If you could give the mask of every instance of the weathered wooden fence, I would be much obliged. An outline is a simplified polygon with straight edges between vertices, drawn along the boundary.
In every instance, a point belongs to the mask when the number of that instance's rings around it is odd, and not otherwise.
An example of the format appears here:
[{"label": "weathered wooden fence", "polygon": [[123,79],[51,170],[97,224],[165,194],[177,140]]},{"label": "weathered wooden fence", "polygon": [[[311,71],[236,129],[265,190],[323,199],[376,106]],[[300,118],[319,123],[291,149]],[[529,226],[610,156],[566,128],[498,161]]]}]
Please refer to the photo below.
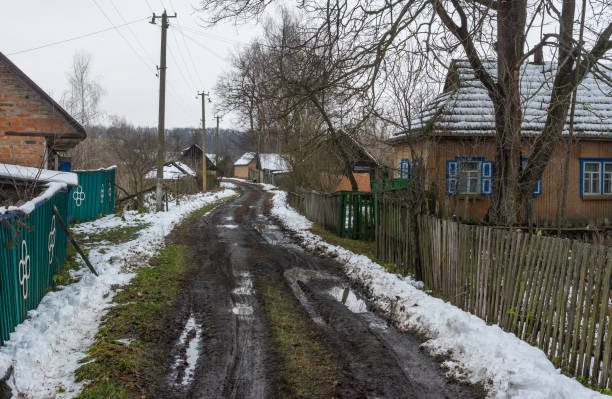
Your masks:
[{"label": "weathered wooden fence", "polygon": [[549,237],[508,229],[469,225],[428,215],[420,215],[409,207],[409,202],[398,197],[378,197],[377,254],[382,261],[398,264],[411,273],[419,266],[423,280],[429,288],[462,309],[468,311],[542,349],[555,364],[567,373],[604,388],[611,387],[612,339],[612,293],[610,283],[612,272],[612,248],[566,239]]}]

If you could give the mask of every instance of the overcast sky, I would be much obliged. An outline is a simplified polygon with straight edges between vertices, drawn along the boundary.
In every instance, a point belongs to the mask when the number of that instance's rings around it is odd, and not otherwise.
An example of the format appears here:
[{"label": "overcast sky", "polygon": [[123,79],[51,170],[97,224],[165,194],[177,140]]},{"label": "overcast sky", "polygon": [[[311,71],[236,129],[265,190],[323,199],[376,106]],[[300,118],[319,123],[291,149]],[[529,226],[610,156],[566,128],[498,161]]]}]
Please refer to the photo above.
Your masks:
[{"label": "overcast sky", "polygon": [[[168,56],[166,111],[166,127],[198,126],[201,118],[201,104],[195,95],[198,90],[212,90],[219,75],[228,69],[230,54],[257,36],[261,30],[257,24],[235,26],[230,22],[211,28],[205,28],[200,20],[202,13],[194,10],[198,0],[20,0],[3,2],[0,29],[0,50],[55,99],[59,100],[67,87],[67,75],[76,51],[85,51],[91,54],[94,74],[105,90],[100,107],[106,114],[122,116],[132,123],[138,125],[156,126],[158,118],[158,92],[159,82],[154,72],[159,63],[160,41],[160,25],[149,24],[153,10],[158,16],[165,7],[171,15],[176,11],[179,17],[170,20],[171,26],[168,31]],[[110,28],[140,19],[140,21],[118,28],[124,38],[114,29],[87,37],[18,54],[12,53]],[[207,128],[214,125],[214,93],[211,94],[213,102],[207,110]],[[221,127],[235,127],[232,118],[228,116],[221,123]]]}]

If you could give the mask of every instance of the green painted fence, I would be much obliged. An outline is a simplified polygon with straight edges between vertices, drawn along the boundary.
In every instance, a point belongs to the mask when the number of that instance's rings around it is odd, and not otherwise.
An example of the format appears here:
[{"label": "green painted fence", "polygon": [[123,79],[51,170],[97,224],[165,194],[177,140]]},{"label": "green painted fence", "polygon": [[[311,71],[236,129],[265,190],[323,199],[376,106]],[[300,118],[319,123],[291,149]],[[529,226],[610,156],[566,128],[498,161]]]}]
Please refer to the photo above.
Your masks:
[{"label": "green painted fence", "polygon": [[112,168],[87,171],[74,171],[78,176],[79,185],[70,191],[70,222],[79,222],[93,220],[97,219],[101,215],[106,215],[114,211],[115,205],[116,188],[115,187],[115,176],[116,170],[113,166]]},{"label": "green painted fence", "polygon": [[369,192],[362,192],[342,191],[333,195],[339,198],[338,205],[338,236],[367,241],[373,241],[375,237],[375,205],[374,194]]},{"label": "green painted fence", "polygon": [[53,286],[53,278],[64,266],[66,256],[67,238],[53,212],[53,204],[57,207],[63,219],[68,218],[69,192],[62,190],[49,199],[41,201],[28,216],[16,212],[0,215],[0,280],[0,344],[4,344],[17,325],[24,320],[29,310],[36,308],[49,288]]}]

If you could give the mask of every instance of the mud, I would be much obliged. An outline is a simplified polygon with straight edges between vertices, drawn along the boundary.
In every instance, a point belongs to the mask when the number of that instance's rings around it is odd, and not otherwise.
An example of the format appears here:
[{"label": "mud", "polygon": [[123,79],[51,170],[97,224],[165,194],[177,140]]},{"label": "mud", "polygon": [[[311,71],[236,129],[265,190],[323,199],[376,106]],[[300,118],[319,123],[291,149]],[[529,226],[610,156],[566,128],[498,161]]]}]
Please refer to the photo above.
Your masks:
[{"label": "mud", "polygon": [[177,373],[170,372],[159,397],[182,398],[272,398],[281,396],[276,388],[275,351],[270,347],[262,301],[258,297],[258,280],[271,278],[295,296],[318,330],[324,344],[340,359],[346,370],[348,384],[339,388],[335,397],[392,398],[472,398],[485,397],[479,388],[455,383],[446,379],[440,364],[419,349],[420,342],[417,338],[401,332],[371,310],[357,287],[352,287],[335,262],[305,251],[276,225],[264,212],[265,193],[252,185],[242,184],[243,195],[229,203],[221,206],[199,221],[181,240],[191,248],[196,262],[193,275],[186,287],[187,296],[182,313],[186,323],[190,316],[201,329],[199,356],[189,384],[177,384]]}]

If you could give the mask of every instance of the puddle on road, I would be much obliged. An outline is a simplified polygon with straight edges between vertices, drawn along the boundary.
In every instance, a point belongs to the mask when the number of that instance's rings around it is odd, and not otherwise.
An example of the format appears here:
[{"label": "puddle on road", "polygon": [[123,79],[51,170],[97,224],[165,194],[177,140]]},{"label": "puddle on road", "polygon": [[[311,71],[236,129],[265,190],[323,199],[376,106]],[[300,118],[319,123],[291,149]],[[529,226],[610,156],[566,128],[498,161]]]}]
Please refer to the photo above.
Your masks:
[{"label": "puddle on road", "polygon": [[284,273],[286,278],[287,278],[293,283],[300,281],[306,282],[312,279],[328,280],[337,278],[326,273],[313,270],[308,270],[297,267],[288,270]]},{"label": "puddle on road", "polygon": [[235,295],[252,295],[253,293],[253,283],[248,273],[241,273],[241,281],[239,282],[239,286],[232,291]]},{"label": "puddle on road", "polygon": [[278,226],[269,224],[257,224],[253,226],[263,237],[268,243],[274,245],[278,245],[291,244],[291,242],[284,233]]},{"label": "puddle on road", "polygon": [[252,315],[254,311],[252,307],[248,305],[241,304],[237,304],[237,305],[233,307],[232,312],[233,313],[237,315],[245,316]]},{"label": "puddle on road", "polygon": [[338,287],[333,287],[328,293],[335,299],[345,305],[348,309],[354,313],[363,313],[367,312],[367,306],[366,302],[354,293],[350,288]]},{"label": "puddle on road", "polygon": [[191,314],[185,325],[177,344],[177,352],[172,370],[172,379],[176,386],[189,386],[193,380],[194,375],[197,362],[200,353],[199,349],[201,344],[202,332],[201,328],[197,323],[193,314]]},{"label": "puddle on road", "polygon": [[221,224],[223,225],[218,225],[218,227],[231,229],[235,229],[238,228],[238,225],[234,224]]},{"label": "puddle on road", "polygon": [[223,218],[227,221],[230,221],[234,219],[233,216],[227,216]]}]

